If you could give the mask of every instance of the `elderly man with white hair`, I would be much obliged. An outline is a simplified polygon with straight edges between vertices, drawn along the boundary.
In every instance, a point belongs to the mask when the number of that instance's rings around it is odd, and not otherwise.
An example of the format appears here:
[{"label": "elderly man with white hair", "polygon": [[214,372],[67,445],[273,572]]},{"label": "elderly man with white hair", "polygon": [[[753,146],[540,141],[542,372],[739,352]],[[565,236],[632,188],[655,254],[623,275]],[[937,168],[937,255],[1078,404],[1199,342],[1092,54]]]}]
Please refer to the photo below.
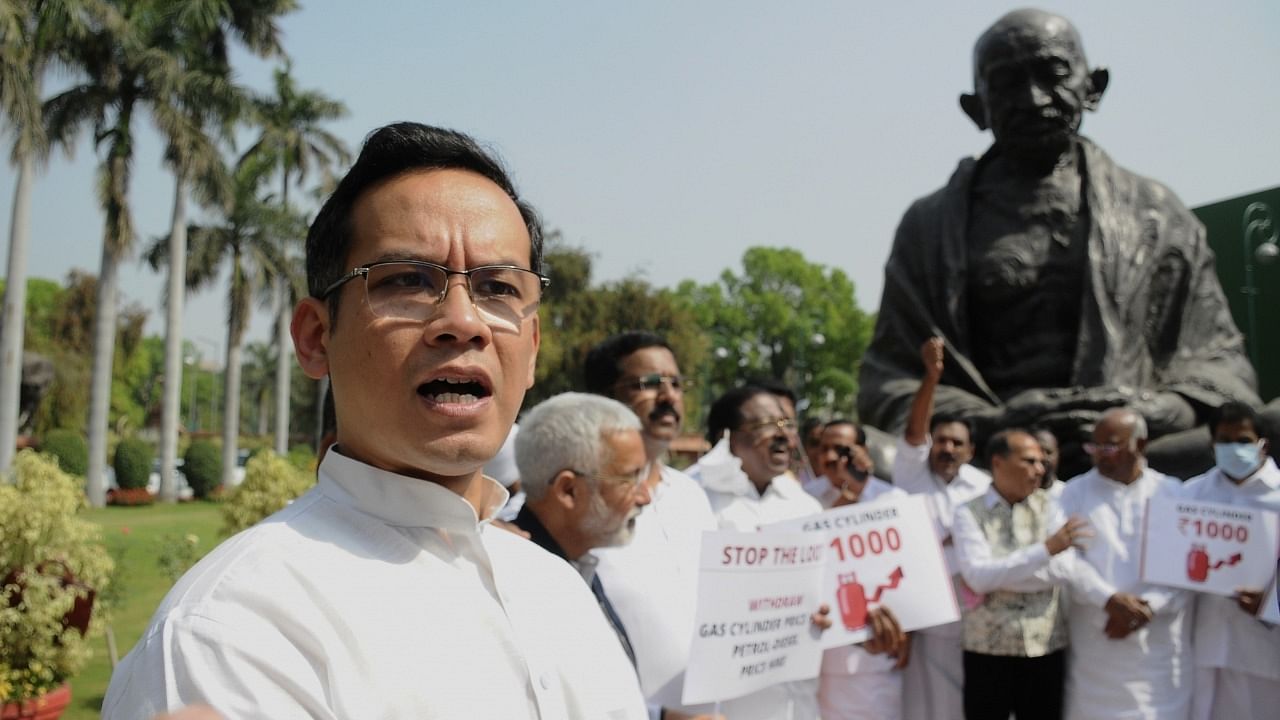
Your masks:
[{"label": "elderly man with white hair", "polygon": [[[637,518],[652,498],[644,480],[649,468],[641,433],[642,423],[632,410],[615,400],[596,395],[570,392],[557,395],[535,406],[524,417],[515,445],[516,461],[527,499],[514,521],[540,547],[570,563],[589,585],[621,646],[634,665],[636,659],[628,631],[617,614],[596,571],[597,559],[590,553],[593,549],[621,546],[631,542]],[[648,709],[652,719],[679,720],[689,716],[653,704]]]},{"label": "elderly man with white hair", "polygon": [[1082,720],[1097,718],[1141,718],[1145,720],[1185,720],[1190,710],[1192,679],[1189,605],[1186,592],[1142,583],[1140,572],[1142,536],[1148,500],[1155,495],[1180,495],[1181,483],[1148,467],[1144,456],[1149,431],[1141,414],[1129,408],[1113,408],[1102,415],[1086,448],[1093,458],[1094,469],[1069,481],[1060,496],[1062,515],[1085,519],[1095,535],[1080,552],[1071,571],[1070,612],[1068,618],[1071,657],[1066,688],[1066,717]]}]

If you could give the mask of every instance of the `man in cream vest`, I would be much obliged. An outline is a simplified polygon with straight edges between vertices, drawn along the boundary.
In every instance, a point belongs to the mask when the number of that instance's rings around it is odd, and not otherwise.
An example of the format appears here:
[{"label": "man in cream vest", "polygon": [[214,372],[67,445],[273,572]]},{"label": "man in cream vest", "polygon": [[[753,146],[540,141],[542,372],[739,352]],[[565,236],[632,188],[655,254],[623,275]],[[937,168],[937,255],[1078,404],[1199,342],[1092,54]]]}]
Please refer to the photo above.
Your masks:
[{"label": "man in cream vest", "polygon": [[1066,607],[1059,586],[1069,578],[1070,548],[1087,534],[1084,522],[1076,518],[1064,521],[1040,483],[1045,471],[1043,449],[1034,436],[1025,431],[1011,430],[997,433],[987,445],[993,483],[985,494],[956,509],[953,532],[959,569],[968,587],[974,591],[962,619],[964,658],[964,709],[967,720],[1006,720],[1012,714],[1018,718],[1056,719],[1062,717],[1066,638]]}]

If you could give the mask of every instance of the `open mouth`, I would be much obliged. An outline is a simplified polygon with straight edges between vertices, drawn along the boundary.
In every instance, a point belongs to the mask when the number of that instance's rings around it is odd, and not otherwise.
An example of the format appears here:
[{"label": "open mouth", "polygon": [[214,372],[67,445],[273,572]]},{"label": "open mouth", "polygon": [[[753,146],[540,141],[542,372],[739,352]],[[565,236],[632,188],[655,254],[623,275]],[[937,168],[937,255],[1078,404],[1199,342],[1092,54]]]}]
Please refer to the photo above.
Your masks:
[{"label": "open mouth", "polygon": [[477,377],[444,375],[424,382],[417,387],[417,394],[435,403],[445,405],[467,405],[476,403],[492,394],[487,381],[483,378]]}]

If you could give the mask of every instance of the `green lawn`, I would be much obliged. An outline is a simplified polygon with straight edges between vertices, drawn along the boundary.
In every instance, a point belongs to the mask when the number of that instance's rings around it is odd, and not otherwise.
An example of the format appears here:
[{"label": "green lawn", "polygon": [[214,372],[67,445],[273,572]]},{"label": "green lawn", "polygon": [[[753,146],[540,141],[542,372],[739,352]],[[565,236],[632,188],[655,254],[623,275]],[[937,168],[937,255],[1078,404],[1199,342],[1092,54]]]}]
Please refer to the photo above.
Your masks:
[{"label": "green lawn", "polygon": [[[187,534],[198,536],[197,552],[202,555],[212,549],[221,539],[217,533],[222,523],[217,504],[195,502],[175,505],[156,505],[145,507],[114,507],[87,511],[86,518],[102,526],[104,539],[121,568],[117,575],[122,593],[113,614],[112,625],[119,653],[122,658],[140,638],[151,616],[172,583],[157,562],[165,537],[182,542]],[[104,639],[95,649],[94,657],[81,674],[72,679],[73,697],[71,706],[62,717],[68,720],[90,720],[98,717],[111,672],[111,667]]]}]

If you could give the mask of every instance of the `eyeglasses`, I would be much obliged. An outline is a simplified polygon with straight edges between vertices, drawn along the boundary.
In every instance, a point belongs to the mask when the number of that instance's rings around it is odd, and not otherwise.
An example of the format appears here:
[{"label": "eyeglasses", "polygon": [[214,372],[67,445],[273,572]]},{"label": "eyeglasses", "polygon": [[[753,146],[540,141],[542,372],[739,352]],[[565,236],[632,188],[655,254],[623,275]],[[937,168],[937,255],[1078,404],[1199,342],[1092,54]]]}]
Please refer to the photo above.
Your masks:
[{"label": "eyeglasses", "polygon": [[363,276],[366,300],[371,313],[377,317],[422,322],[432,317],[447,295],[450,275],[461,275],[466,278],[467,290],[472,303],[486,323],[493,327],[518,330],[521,322],[537,311],[543,289],[549,286],[550,279],[528,269],[506,265],[492,265],[463,270],[456,270],[432,263],[417,261],[384,261],[356,267],[327,287],[320,295],[320,299],[326,299],[348,281]]},{"label": "eyeglasses", "polygon": [[1100,454],[1103,455],[1109,455],[1117,453],[1123,450],[1128,450],[1133,449],[1133,443],[1129,442],[1124,444],[1106,443],[1102,444],[1087,442],[1081,446],[1087,454],[1094,455]]},{"label": "eyeglasses", "polygon": [[599,483],[612,485],[623,486],[630,490],[637,488],[644,480],[647,474],[648,466],[642,468],[632,475],[623,475],[613,476],[601,475],[597,473],[588,473],[575,470],[569,471],[578,476],[594,480]]},{"label": "eyeglasses", "polygon": [[745,432],[760,434],[774,428],[780,430],[785,433],[790,433],[794,432],[796,428],[796,424],[793,420],[786,418],[779,418],[777,419],[765,419],[746,422],[738,429]]},{"label": "eyeglasses", "polygon": [[655,373],[645,375],[635,378],[620,381],[613,386],[617,390],[628,390],[636,392],[658,392],[665,384],[672,393],[681,393],[692,386],[692,381],[684,378],[679,375],[664,375]]}]

